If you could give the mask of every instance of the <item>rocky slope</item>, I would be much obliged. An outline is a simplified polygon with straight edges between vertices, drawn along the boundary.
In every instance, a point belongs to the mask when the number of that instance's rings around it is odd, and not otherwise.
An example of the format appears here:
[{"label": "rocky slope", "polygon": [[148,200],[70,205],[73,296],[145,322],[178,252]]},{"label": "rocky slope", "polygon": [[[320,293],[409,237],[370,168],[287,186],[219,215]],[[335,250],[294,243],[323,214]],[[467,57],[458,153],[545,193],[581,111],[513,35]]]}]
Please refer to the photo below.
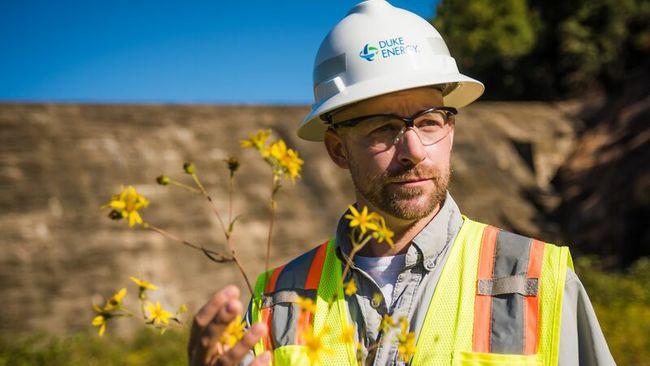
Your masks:
[{"label": "rocky slope", "polygon": [[[224,242],[207,203],[176,188],[157,186],[154,178],[163,172],[184,180],[181,168],[183,161],[194,161],[205,184],[222,211],[226,210],[227,171],[222,160],[234,153],[243,163],[236,179],[234,212],[243,215],[234,238],[251,277],[263,270],[263,256],[267,226],[270,175],[266,166],[250,151],[240,151],[238,140],[259,128],[271,127],[301,153],[305,161],[303,176],[295,185],[286,184],[279,198],[279,217],[274,237],[273,264],[279,264],[331,236],[337,219],[353,198],[346,172],[335,167],[327,158],[322,145],[299,141],[293,131],[307,111],[305,107],[261,106],[112,105],[0,104],[0,245],[0,297],[4,300],[0,320],[0,333],[37,330],[68,331],[90,328],[90,300],[108,294],[127,283],[129,275],[141,276],[161,286],[155,296],[168,306],[186,302],[194,311],[212,292],[228,282],[243,284],[232,265],[216,265],[195,252],[167,240],[153,232],[129,229],[123,222],[111,222],[99,208],[124,184],[132,184],[153,202],[143,213],[145,219],[189,240],[217,249],[224,249]],[[507,229],[565,244],[558,226],[547,215],[559,206],[562,198],[551,183],[558,170],[575,148],[575,127],[580,125],[562,105],[543,103],[478,103],[461,111],[457,125],[451,191],[466,215]]]}]

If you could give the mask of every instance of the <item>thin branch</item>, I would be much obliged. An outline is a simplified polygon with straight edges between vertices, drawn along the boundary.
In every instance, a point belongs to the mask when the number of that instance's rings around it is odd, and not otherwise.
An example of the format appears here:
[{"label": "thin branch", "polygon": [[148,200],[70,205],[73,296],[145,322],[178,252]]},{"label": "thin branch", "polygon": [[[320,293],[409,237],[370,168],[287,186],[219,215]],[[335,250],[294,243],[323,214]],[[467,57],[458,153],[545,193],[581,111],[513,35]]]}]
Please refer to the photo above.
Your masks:
[{"label": "thin branch", "polygon": [[222,253],[213,251],[205,248],[202,246],[196,245],[188,241],[181,239],[170,233],[160,228],[150,224],[145,227],[148,229],[157,232],[162,235],[167,237],[182,244],[202,252],[207,255],[208,254],[216,258],[209,258],[219,263],[226,262],[234,260],[227,256]]},{"label": "thin branch", "polygon": [[[265,273],[267,277],[268,277],[269,264],[270,260],[272,236],[273,232],[275,218],[276,204],[275,198],[280,186],[279,183],[279,178],[273,173],[272,180],[272,189],[270,207],[270,218],[269,229],[267,239],[267,244],[265,260]],[[268,278],[266,279],[268,282]]]},{"label": "thin branch", "polygon": [[180,187],[189,191],[193,193],[200,194],[201,194],[201,191],[200,190],[193,187],[187,185],[183,183],[170,179],[169,181],[169,185],[170,184]]},{"label": "thin branch", "polygon": [[349,256],[346,260],[346,265],[342,274],[341,281],[344,286],[345,279],[348,273],[353,262],[354,256],[369,242],[372,237],[368,234],[358,245],[352,236],[352,248]]},{"label": "thin branch", "polygon": [[226,236],[227,245],[231,252],[232,257],[239,270],[243,276],[251,296],[255,295],[250,281],[243,266],[236,253],[235,246],[232,242],[232,235],[233,223],[232,219],[233,193],[234,187],[233,183],[234,179],[234,172],[231,171],[229,182],[229,189],[228,224],[228,232]]},{"label": "thin branch", "polygon": [[[232,173],[230,174],[229,183],[229,204],[228,215],[229,231],[230,229],[231,230],[232,221],[232,217],[233,197],[233,190],[234,174]],[[230,234],[230,230],[229,232],[229,236]]]},{"label": "thin branch", "polygon": [[192,173],[191,175],[194,181],[203,195],[210,203],[213,211],[217,218],[227,240],[229,236],[229,232],[222,219],[212,198],[208,193],[203,186],[195,173]]}]

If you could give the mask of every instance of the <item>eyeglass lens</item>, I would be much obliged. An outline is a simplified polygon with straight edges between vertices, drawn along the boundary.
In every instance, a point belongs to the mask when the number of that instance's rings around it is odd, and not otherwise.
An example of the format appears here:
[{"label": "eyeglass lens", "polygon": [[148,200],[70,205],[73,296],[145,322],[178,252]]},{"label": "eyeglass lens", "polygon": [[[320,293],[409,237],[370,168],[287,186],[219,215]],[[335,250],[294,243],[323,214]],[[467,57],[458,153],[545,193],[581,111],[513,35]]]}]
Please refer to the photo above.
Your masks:
[{"label": "eyeglass lens", "polygon": [[381,119],[372,121],[369,130],[364,139],[368,147],[376,151],[385,151],[402,140],[405,133],[411,128],[414,130],[423,145],[428,146],[435,144],[442,139],[447,136],[451,129],[447,115],[444,111],[434,111],[418,117],[413,123],[413,127],[407,127],[404,120],[396,118]]}]

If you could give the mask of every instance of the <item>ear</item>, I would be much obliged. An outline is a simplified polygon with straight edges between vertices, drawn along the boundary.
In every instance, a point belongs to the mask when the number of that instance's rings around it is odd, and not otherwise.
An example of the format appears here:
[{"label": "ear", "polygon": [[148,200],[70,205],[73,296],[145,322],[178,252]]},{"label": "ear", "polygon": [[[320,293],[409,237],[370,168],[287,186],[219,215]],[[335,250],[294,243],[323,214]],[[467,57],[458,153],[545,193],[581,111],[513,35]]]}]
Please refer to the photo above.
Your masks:
[{"label": "ear", "polygon": [[324,139],[324,143],[328,153],[332,161],[338,166],[343,169],[349,169],[349,161],[347,155],[347,150],[346,150],[341,136],[334,130],[330,128],[325,132]]}]

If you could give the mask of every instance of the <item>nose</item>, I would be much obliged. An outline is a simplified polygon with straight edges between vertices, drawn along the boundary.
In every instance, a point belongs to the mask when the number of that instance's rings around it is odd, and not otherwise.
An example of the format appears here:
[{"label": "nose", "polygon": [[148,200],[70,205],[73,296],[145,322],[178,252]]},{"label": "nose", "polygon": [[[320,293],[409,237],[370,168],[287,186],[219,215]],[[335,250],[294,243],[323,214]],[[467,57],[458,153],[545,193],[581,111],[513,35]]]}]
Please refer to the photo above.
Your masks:
[{"label": "nose", "polygon": [[396,145],[397,151],[397,159],[403,166],[415,166],[425,159],[427,155],[425,148],[415,130],[411,128],[407,128],[403,133]]}]

